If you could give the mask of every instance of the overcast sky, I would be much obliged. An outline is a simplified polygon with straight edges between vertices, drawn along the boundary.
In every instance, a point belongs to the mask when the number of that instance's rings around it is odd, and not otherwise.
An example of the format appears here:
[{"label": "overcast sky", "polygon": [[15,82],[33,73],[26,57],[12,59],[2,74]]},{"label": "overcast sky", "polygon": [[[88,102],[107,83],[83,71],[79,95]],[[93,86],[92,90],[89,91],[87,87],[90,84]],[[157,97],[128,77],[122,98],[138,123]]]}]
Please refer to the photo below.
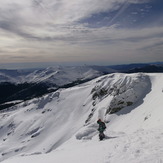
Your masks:
[{"label": "overcast sky", "polygon": [[101,64],[117,64],[141,62],[148,62],[163,61],[163,0],[4,0],[0,2],[0,64],[4,63],[21,62],[19,63],[30,62],[48,62],[71,63]]}]

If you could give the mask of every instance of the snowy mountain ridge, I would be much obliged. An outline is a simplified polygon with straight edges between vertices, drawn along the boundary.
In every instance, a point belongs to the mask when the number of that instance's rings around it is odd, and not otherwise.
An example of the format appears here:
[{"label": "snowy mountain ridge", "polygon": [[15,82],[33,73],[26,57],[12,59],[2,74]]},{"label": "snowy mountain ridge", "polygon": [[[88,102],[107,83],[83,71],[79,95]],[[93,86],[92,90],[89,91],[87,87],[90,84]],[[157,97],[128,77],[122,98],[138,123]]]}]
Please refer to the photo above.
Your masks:
[{"label": "snowy mountain ridge", "polygon": [[92,79],[96,77],[98,77],[102,75],[102,72],[95,70],[89,67],[49,67],[42,71],[36,71],[32,73],[27,76],[26,75],[25,81],[32,82],[43,82],[54,83],[59,86],[67,84],[73,82],[77,80],[83,80]]},{"label": "snowy mountain ridge", "polygon": [[[25,82],[29,83],[44,82],[53,83],[57,85],[62,85],[73,82],[74,81],[78,79],[82,80],[89,79],[90,79],[101,76],[103,74],[102,70],[95,70],[97,69],[90,66],[56,66],[54,67],[49,67],[44,69],[36,70],[0,70],[0,82],[6,82],[21,83],[25,83]],[[107,71],[108,72],[113,72],[113,70],[108,68]]]},{"label": "snowy mountain ridge", "polygon": [[[104,74],[103,72],[92,68],[87,66],[74,66],[76,67],[71,66],[67,67],[57,66],[55,67],[49,67],[44,69],[36,70],[0,70],[0,110],[4,109],[10,106],[15,105],[15,101],[26,100],[41,96],[45,94],[53,91],[58,89],[62,87],[67,88],[67,87],[71,87],[80,83],[83,83],[92,79],[100,76]],[[112,71],[109,68],[108,71]]]},{"label": "snowy mountain ridge", "polygon": [[107,74],[118,72],[126,73],[143,72],[163,72],[162,64],[157,63],[153,64],[149,63],[150,64],[132,64],[126,65],[104,66],[85,66],[87,65],[81,66],[57,66],[39,69],[9,70],[1,69],[0,72],[0,110],[1,110],[19,103],[18,101],[23,101],[31,99],[35,97],[39,97],[45,94],[56,90],[60,88],[67,88],[86,82],[102,75]]},{"label": "snowy mountain ridge", "polygon": [[[130,162],[135,163],[144,162],[159,162],[163,161],[163,140],[162,135],[163,131],[162,127],[163,121],[162,115],[163,112],[162,108],[163,104],[162,97],[163,97],[161,80],[163,80],[163,74],[146,74],[142,73],[134,74],[123,74],[117,73],[103,76],[86,83],[73,87],[65,89],[61,89],[53,93],[48,94],[40,98],[36,98],[22,103],[0,113],[0,161],[7,163],[25,163],[29,162],[50,163],[66,163],[64,162],[73,163],[109,163]],[[96,120],[100,118],[106,122],[107,127],[106,134],[108,139],[99,143]]]},{"label": "snowy mountain ridge", "polygon": [[105,74],[118,72],[127,73],[132,73],[145,72],[149,73],[150,72],[152,73],[163,72],[163,63],[161,62],[159,63],[148,63],[140,64],[142,63],[132,64],[121,65],[103,66],[85,66],[87,65],[81,66],[59,66],[49,67],[40,69],[22,69],[14,70],[0,69],[0,83],[3,82],[21,83],[28,82],[36,82],[40,81],[49,82],[55,83],[55,79],[59,77],[63,78],[62,74],[66,75],[66,79],[68,77],[69,80],[75,78],[83,79],[92,78],[100,76],[105,73]]}]

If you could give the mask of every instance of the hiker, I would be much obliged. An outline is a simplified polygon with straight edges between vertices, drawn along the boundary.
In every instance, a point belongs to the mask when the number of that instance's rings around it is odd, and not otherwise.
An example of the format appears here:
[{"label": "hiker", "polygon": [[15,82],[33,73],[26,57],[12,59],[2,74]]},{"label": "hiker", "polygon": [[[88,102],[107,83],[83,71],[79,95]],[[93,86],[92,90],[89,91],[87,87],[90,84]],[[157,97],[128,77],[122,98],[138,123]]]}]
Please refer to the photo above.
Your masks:
[{"label": "hiker", "polygon": [[100,119],[96,122],[99,124],[98,132],[99,130],[99,139],[102,140],[105,138],[105,134],[103,133],[106,128],[106,126],[104,122]]}]

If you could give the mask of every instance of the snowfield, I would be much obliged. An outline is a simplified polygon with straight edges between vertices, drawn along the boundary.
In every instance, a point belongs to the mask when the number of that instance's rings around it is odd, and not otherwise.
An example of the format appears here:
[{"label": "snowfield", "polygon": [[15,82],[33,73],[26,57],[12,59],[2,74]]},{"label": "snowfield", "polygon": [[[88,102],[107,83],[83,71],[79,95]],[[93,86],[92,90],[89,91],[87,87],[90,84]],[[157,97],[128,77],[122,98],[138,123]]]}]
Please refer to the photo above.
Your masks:
[{"label": "snowfield", "polygon": [[[0,113],[0,162],[7,163],[27,163],[31,162],[48,163],[135,163],[163,163],[163,87],[163,74],[147,74],[143,73],[127,74],[116,73],[114,74],[106,75],[93,80],[84,84],[66,89],[61,89],[56,92],[48,94],[40,98],[36,98],[32,100],[24,102]],[[106,123],[107,128],[105,132],[107,138],[103,141],[99,141],[97,130],[98,126],[96,122],[99,118],[103,119]]]}]

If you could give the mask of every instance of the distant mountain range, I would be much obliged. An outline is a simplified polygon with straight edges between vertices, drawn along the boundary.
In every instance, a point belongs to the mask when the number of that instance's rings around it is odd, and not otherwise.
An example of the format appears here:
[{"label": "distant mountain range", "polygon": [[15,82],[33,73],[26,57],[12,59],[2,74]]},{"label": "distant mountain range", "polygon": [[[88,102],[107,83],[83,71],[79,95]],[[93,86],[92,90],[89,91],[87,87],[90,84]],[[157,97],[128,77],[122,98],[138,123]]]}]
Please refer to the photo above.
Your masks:
[{"label": "distant mountain range", "polygon": [[[4,109],[5,108],[13,105],[22,101],[26,100],[43,95],[50,92],[54,91],[60,88],[65,88],[73,86],[90,80],[100,76],[104,74],[103,72],[95,69],[91,67],[80,66],[76,67],[66,67],[59,66],[55,67],[50,67],[45,69],[33,70],[0,70],[0,109]],[[108,68],[107,71],[109,73],[114,72]]]},{"label": "distant mountain range", "polygon": [[163,72],[163,61],[158,63],[132,64],[125,65],[103,66],[63,66],[49,67],[44,69],[40,69],[34,70],[36,69],[26,70],[9,70],[1,69],[0,72],[0,110],[18,103],[25,100],[31,99],[35,97],[41,96],[47,93],[55,91],[60,88],[66,88],[74,86],[85,82],[106,74],[114,73],[118,72],[123,73],[132,73],[143,72],[152,73],[159,72],[159,73]]},{"label": "distant mountain range", "polygon": [[144,63],[130,64],[122,65],[118,65],[108,66],[111,68],[115,70],[117,70],[124,73],[132,73],[130,72],[135,73],[139,72],[152,73],[159,72],[163,72],[163,62],[157,62],[153,63]]}]

